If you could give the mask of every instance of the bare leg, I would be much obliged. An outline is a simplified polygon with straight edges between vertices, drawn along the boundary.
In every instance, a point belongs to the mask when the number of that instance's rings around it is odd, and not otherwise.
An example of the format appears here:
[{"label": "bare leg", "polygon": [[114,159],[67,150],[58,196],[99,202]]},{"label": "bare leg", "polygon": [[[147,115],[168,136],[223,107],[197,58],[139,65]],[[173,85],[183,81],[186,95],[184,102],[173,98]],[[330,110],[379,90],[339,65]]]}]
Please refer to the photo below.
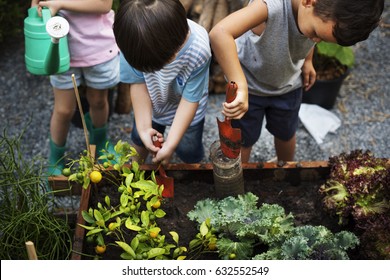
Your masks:
[{"label": "bare leg", "polygon": [[241,147],[241,161],[245,163],[249,162],[251,152],[252,148],[252,146],[250,147]]},{"label": "bare leg", "polygon": [[274,140],[275,147],[278,160],[285,161],[292,161],[294,160],[296,141],[296,136],[294,135],[290,140],[286,141],[284,141],[275,137]]},{"label": "bare leg", "polygon": [[54,143],[59,146],[63,146],[65,145],[71,121],[73,116],[75,112],[76,104],[76,100],[73,89],[65,90],[61,90],[54,87],[54,107],[50,123],[50,131],[51,137]]},{"label": "bare leg", "polygon": [[107,124],[109,112],[108,93],[108,89],[102,90],[95,89],[88,87],[86,92],[86,96],[89,104],[89,111],[93,126],[96,128],[99,128],[104,126]]}]

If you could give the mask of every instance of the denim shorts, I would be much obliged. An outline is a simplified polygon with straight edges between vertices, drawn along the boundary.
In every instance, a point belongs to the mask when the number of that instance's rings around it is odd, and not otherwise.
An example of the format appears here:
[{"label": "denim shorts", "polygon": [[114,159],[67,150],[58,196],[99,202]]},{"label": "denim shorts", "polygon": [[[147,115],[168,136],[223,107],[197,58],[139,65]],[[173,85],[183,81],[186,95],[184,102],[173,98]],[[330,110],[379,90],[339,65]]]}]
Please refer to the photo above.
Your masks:
[{"label": "denim shorts", "polygon": [[100,90],[107,89],[113,87],[119,83],[119,54],[112,59],[106,62],[96,65],[88,67],[72,67],[67,71],[63,73],[55,75],[50,75],[50,81],[52,86],[58,89],[69,89],[73,88],[72,75],[74,73],[77,85],[78,86],[82,84],[92,88]]},{"label": "denim shorts", "polygon": [[[189,127],[183,136],[177,147],[175,151],[177,155],[183,162],[188,163],[198,163],[203,159],[204,155],[204,149],[202,141],[204,125],[205,120],[203,118],[198,124]],[[133,143],[139,146],[144,147],[137,130],[135,122],[134,121],[133,129],[131,133],[131,139]],[[164,134],[166,127],[157,123],[153,121],[152,123],[152,127],[161,133]]]},{"label": "denim shorts", "polygon": [[299,119],[298,115],[302,98],[302,87],[285,94],[277,96],[260,96],[249,94],[249,107],[247,112],[241,120],[232,120],[232,126],[240,128],[242,135],[242,146],[246,147],[250,147],[254,145],[260,137],[264,115],[266,119],[266,128],[275,137],[284,141],[290,140],[295,134],[299,123]]}]

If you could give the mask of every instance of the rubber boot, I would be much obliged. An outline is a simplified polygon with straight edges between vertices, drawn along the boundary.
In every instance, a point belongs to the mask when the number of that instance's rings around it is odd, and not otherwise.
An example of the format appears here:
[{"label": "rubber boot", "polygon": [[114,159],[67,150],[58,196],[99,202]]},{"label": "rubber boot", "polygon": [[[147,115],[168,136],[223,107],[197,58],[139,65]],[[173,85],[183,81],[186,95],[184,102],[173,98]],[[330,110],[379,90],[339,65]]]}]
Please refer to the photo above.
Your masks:
[{"label": "rubber boot", "polygon": [[51,137],[50,138],[50,151],[49,160],[48,175],[50,176],[54,176],[61,175],[63,170],[65,166],[65,162],[64,157],[66,149],[65,145],[61,147],[62,146],[57,146],[53,141]]},{"label": "rubber boot", "polygon": [[106,125],[100,128],[94,128],[92,125],[91,133],[93,141],[94,142],[91,141],[92,144],[96,145],[97,158],[99,158],[102,154],[103,156],[102,149],[104,149],[115,156],[115,158],[117,154],[115,152],[114,147],[110,141],[108,140],[107,135],[108,126],[106,123]]}]

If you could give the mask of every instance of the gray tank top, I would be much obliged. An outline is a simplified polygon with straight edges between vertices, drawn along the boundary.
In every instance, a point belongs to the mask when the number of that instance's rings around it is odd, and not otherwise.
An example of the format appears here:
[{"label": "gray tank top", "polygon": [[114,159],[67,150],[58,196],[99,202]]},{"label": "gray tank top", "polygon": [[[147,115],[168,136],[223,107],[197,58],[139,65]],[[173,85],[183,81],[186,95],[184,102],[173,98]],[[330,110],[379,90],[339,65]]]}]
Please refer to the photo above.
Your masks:
[{"label": "gray tank top", "polygon": [[297,28],[292,9],[291,0],[264,0],[268,8],[268,17],[265,29],[261,35],[254,34],[251,30],[236,39],[237,49],[239,58],[248,83],[249,93],[262,96],[271,95],[279,95],[284,94],[302,86],[301,69],[305,58],[315,43],[304,36]]}]

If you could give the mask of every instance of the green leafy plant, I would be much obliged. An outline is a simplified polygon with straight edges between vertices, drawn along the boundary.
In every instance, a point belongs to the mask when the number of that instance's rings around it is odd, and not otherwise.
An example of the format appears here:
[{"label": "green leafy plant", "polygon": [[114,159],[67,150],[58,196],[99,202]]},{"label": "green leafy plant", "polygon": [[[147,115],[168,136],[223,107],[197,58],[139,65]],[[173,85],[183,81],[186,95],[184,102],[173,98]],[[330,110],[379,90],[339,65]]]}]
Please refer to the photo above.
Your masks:
[{"label": "green leafy plant", "polygon": [[313,58],[313,64],[316,71],[318,80],[329,80],[334,79],[342,75],[350,68],[354,65],[354,53],[352,47],[347,47],[341,46],[335,43],[331,43],[322,41],[315,46]]},{"label": "green leafy plant", "polygon": [[358,224],[360,220],[364,221],[367,217],[387,212],[390,207],[390,166],[387,159],[376,158],[370,151],[356,150],[349,153],[343,153],[337,156],[329,158],[330,174],[329,179],[320,187],[319,191],[323,198],[323,202],[326,209],[339,216],[340,223],[346,222],[351,215]]},{"label": "green leafy plant", "polygon": [[24,161],[23,152],[20,144],[23,133],[13,138],[7,136],[6,129],[0,137],[0,249],[0,260],[10,259],[14,260],[21,259],[28,259],[25,242],[30,241],[34,243],[36,250],[39,259],[48,260],[68,259],[70,255],[72,246],[72,239],[71,230],[66,220],[56,217],[53,211],[55,204],[53,192],[47,192],[47,176],[44,175],[44,167],[41,159],[36,158],[31,161]]},{"label": "green leafy plant", "polygon": [[[158,225],[158,220],[165,217],[166,213],[162,208],[162,196],[163,186],[157,184],[154,171],[147,178],[145,171],[141,170],[137,162],[133,161],[130,166],[128,163],[130,158],[136,155],[136,150],[126,142],[118,141],[114,148],[115,154],[111,154],[108,150],[104,150],[98,160],[105,164],[94,163],[94,159],[85,151],[80,159],[71,161],[68,168],[75,171],[69,176],[69,180],[82,183],[84,187],[89,187],[92,179],[91,172],[98,170],[103,176],[102,181],[95,184],[108,184],[110,188],[118,189],[117,197],[105,196],[104,201],[98,202],[96,207],[90,207],[88,211],[83,211],[82,216],[88,225],[79,225],[87,230],[86,239],[89,243],[94,243],[96,254],[101,255],[113,248],[120,249],[121,253],[119,257],[123,259],[185,259],[186,247],[179,246],[179,234],[170,230],[169,235],[172,241],[169,242]],[[114,206],[111,201],[119,201]]]},{"label": "green leafy plant", "polygon": [[[295,227],[292,213],[286,214],[283,208],[276,204],[263,204],[258,208],[258,197],[251,193],[247,193],[236,197],[232,196],[219,200],[206,199],[198,202],[188,214],[189,219],[197,222],[200,226],[200,230],[195,239],[190,243],[189,254],[197,256],[205,252],[209,252],[208,244],[216,239],[217,253],[221,259],[239,259],[243,260],[254,259],[348,259],[346,250],[355,247],[358,243],[358,239],[353,233],[343,232],[333,235],[329,230],[322,226],[309,226]],[[257,253],[258,249],[263,253]]]},{"label": "green leafy plant", "polygon": [[329,159],[330,173],[329,179],[320,187],[319,191],[322,197],[324,207],[330,213],[339,217],[339,223],[343,224],[353,221],[358,231],[363,231],[361,238],[363,244],[371,244],[365,246],[364,250],[366,255],[370,257],[390,259],[390,162],[386,159],[376,157],[369,151],[355,150],[348,153],[342,153]]},{"label": "green leafy plant", "polygon": [[316,226],[306,225],[294,228],[290,233],[285,236],[281,242],[273,242],[269,244],[269,248],[267,252],[256,255],[253,259],[260,260],[272,260],[276,259],[293,260],[344,260],[349,259],[347,252],[348,249],[352,249],[359,244],[359,240],[355,234],[347,231],[342,231],[334,234],[324,226]]}]

